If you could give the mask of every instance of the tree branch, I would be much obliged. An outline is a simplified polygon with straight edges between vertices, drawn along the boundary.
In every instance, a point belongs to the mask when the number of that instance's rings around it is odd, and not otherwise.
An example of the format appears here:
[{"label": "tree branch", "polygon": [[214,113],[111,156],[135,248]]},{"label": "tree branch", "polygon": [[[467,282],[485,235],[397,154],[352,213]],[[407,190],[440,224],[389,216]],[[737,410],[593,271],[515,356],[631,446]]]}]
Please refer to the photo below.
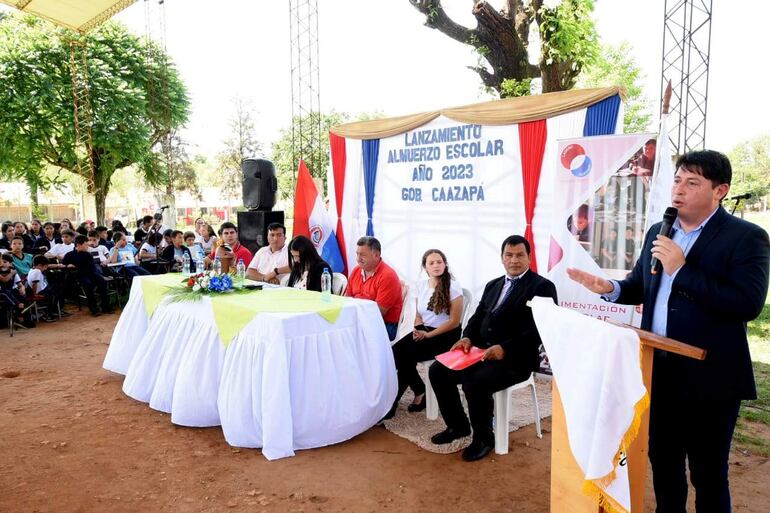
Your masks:
[{"label": "tree branch", "polygon": [[457,23],[448,16],[441,4],[441,0],[409,0],[410,4],[426,17],[425,26],[436,29],[457,41],[466,44],[471,44],[472,36],[475,31]]}]

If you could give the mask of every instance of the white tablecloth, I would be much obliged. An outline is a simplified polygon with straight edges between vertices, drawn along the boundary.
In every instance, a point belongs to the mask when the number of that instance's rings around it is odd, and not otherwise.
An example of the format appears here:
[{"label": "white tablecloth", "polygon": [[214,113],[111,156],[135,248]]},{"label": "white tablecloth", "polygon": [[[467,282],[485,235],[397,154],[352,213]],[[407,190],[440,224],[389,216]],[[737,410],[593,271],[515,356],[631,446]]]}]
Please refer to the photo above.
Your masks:
[{"label": "white tablecloth", "polygon": [[[315,313],[260,313],[238,333],[226,349],[220,341],[209,298],[195,302],[161,303],[149,321],[145,311],[140,280],[145,278],[134,278],[130,299],[117,324],[103,364],[104,368],[125,375],[123,390],[129,396],[170,414],[172,423],[188,426],[222,426],[226,440],[233,446],[262,448],[264,456],[270,460],[293,455],[295,450],[323,446],[344,441],[370,428],[388,411],[395,397],[397,384],[391,347],[376,303],[360,300],[347,300],[336,323],[330,323]],[[258,293],[269,294],[267,289]]]}]

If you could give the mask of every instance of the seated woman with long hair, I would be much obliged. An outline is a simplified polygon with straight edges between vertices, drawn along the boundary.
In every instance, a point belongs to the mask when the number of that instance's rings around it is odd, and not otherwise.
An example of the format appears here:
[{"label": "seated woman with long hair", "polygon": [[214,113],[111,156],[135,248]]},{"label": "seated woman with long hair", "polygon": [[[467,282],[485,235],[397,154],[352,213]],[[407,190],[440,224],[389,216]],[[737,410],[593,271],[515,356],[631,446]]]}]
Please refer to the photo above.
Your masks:
[{"label": "seated woman with long hair", "polygon": [[328,269],[331,276],[332,273],[331,266],[320,257],[315,247],[309,238],[300,235],[294,238],[289,244],[289,248],[290,256],[289,260],[290,274],[288,284],[289,287],[316,291],[321,292],[321,279],[324,269]]},{"label": "seated woman with long hair", "polygon": [[399,401],[408,386],[415,394],[413,403],[407,408],[411,413],[425,410],[425,386],[416,368],[418,362],[434,359],[436,355],[448,351],[461,337],[461,317],[463,309],[463,298],[461,285],[452,279],[444,253],[437,249],[430,249],[422,256],[422,267],[429,278],[417,285],[417,307],[413,332],[403,338],[392,346],[398,379],[398,392],[392,408],[385,418],[390,418],[394,415]]}]

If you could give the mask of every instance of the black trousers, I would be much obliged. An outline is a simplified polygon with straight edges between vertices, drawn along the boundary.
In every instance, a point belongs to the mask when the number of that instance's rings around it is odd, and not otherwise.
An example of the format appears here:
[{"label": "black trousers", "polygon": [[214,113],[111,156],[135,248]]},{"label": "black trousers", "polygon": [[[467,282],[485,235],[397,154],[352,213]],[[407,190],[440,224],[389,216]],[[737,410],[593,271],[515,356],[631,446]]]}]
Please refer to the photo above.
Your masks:
[{"label": "black trousers", "polygon": [[439,408],[447,427],[459,430],[467,430],[469,423],[462,406],[457,385],[461,384],[466,398],[474,440],[482,441],[490,445],[494,444],[494,435],[492,429],[493,405],[493,393],[530,378],[531,370],[524,371],[510,368],[510,363],[503,360],[496,361],[481,361],[460,371],[453,371],[437,361],[430,367],[429,374],[432,387],[436,395]]},{"label": "black trousers", "polygon": [[[434,359],[436,355],[440,354],[449,350],[453,344],[459,340],[461,335],[461,330],[459,326],[454,329],[434,337],[415,341],[411,333],[401,339],[392,346],[398,380],[398,392],[395,400],[397,404],[407,387],[411,388],[415,396],[425,393],[425,386],[416,368],[418,362]],[[430,332],[435,329],[421,325],[415,328]]]},{"label": "black trousers", "polygon": [[685,466],[686,459],[690,470],[690,478],[696,493],[696,513],[729,513],[731,509],[728,476],[728,462],[730,447],[740,404],[740,400],[678,400],[668,397],[661,391],[656,395],[654,388],[650,416],[649,447],[649,457],[652,465],[653,481],[657,504],[656,513],[686,513],[688,488]]},{"label": "black trousers", "polygon": [[87,298],[89,309],[92,313],[96,313],[99,311],[97,305],[95,290],[97,288],[101,299],[102,310],[109,310],[109,300],[107,283],[103,276],[99,274],[87,275],[79,275],[80,281]]}]

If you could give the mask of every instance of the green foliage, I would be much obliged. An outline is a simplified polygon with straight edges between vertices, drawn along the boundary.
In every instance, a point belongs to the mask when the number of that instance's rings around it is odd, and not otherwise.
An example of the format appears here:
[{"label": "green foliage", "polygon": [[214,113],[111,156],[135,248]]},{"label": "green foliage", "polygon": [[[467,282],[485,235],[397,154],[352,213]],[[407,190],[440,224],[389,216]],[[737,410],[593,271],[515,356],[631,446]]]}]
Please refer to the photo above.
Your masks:
[{"label": "green foliage", "polygon": [[246,158],[257,158],[263,148],[256,138],[254,121],[250,102],[237,97],[232,100],[234,111],[229,123],[230,127],[230,134],[224,142],[225,149],[217,155],[217,168],[218,172],[214,182],[226,197],[235,197],[240,195],[242,182],[241,161]]},{"label": "green foliage", "polygon": [[578,86],[584,88],[616,86],[624,86],[627,91],[627,100],[624,106],[624,129],[626,133],[638,133],[648,130],[652,116],[650,108],[650,103],[643,92],[641,83],[644,77],[640,69],[633,60],[630,43],[624,41],[619,46],[605,45],[600,45],[600,54],[590,65],[585,68],[578,81]]},{"label": "green foliage", "polygon": [[541,41],[541,66],[566,64],[568,69],[564,70],[561,80],[564,89],[570,89],[574,84],[574,79],[583,68],[592,64],[599,57],[600,51],[595,24],[591,15],[594,8],[594,0],[564,0],[552,8],[542,6],[538,12]]},{"label": "green foliage", "polygon": [[753,195],[752,202],[757,202],[770,193],[770,134],[766,134],[742,143],[733,148],[728,154],[732,165],[733,173],[731,195],[742,194],[750,191]]},{"label": "green foliage", "polygon": [[502,98],[527,96],[531,94],[532,79],[530,78],[521,80],[511,79],[504,79],[502,82],[500,96]]},{"label": "green foliage", "polygon": [[75,152],[74,105],[70,64],[70,42],[83,43],[88,77],[87,83],[92,111],[92,154],[94,162],[94,182],[89,192],[97,196],[97,211],[103,216],[105,199],[115,170],[136,164],[148,184],[158,185],[166,180],[154,164],[153,148],[169,130],[182,125],[187,120],[189,102],[186,89],[174,67],[158,47],[131,35],[123,25],[110,21],[84,37],[36,18],[16,14],[3,17],[0,27],[0,103],[0,171],[7,176],[30,171],[38,173],[47,165],[76,173],[81,170],[84,177],[90,173],[85,156]]}]

